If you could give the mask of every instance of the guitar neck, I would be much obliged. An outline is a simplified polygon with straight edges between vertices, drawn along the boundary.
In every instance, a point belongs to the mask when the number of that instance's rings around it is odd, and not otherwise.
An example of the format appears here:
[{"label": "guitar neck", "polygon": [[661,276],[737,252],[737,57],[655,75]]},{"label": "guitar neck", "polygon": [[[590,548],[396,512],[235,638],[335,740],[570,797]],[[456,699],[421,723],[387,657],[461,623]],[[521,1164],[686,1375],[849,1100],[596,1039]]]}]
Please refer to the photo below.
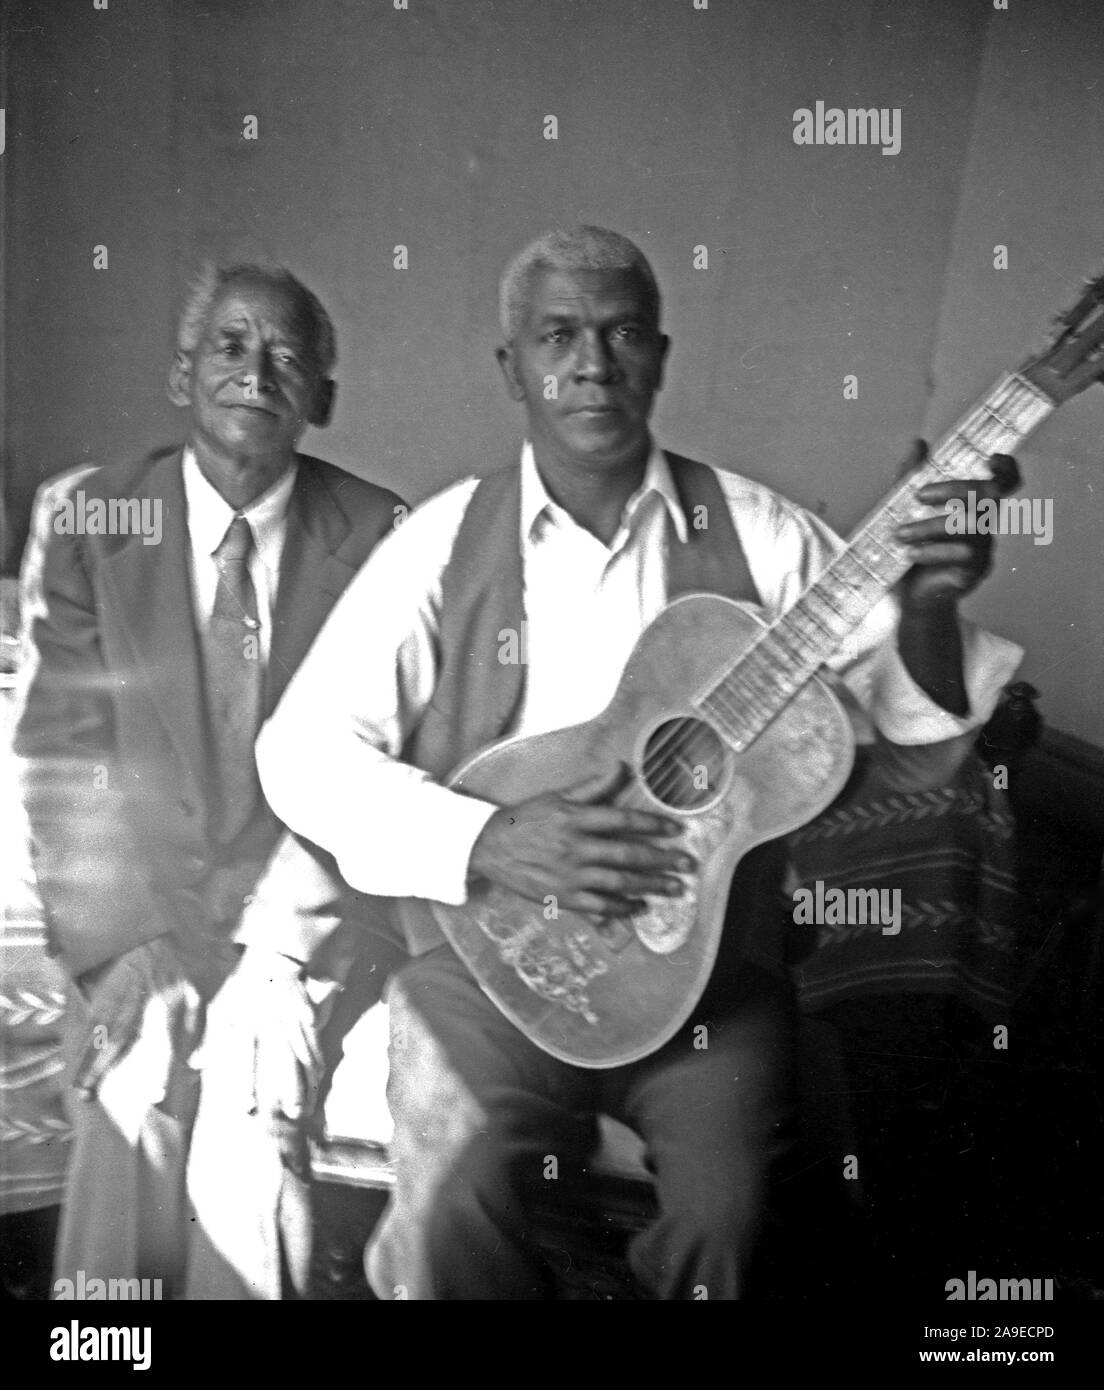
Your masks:
[{"label": "guitar neck", "polygon": [[949,480],[982,480],[989,476],[986,463],[991,454],[1012,452],[1055,408],[1055,401],[1016,372],[1000,379],[984,399],[938,442],[923,467],[906,477],[860,525],[848,544],[785,613],[775,621],[745,654],[724,669],[694,703],[738,751],[747,748],[911,566],[905,548],[894,538],[898,526],[929,511],[915,494],[927,484]]}]

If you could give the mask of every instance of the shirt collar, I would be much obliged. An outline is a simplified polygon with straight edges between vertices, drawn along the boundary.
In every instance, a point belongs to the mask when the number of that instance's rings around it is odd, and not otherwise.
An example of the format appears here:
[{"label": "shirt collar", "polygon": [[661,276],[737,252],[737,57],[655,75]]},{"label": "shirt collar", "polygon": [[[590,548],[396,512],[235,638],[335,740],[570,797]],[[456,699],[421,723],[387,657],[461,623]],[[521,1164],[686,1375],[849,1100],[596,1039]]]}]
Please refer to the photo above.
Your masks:
[{"label": "shirt collar", "polygon": [[[641,485],[626,503],[622,519],[623,528],[630,528],[643,503],[651,494],[656,494],[666,506],[679,540],[686,543],[688,536],[688,527],[667,459],[657,444],[653,440]],[[534,530],[541,519],[560,510],[550,496],[540,476],[530,441],[525,440],[521,455],[521,537],[523,543],[534,538]]]},{"label": "shirt collar", "polygon": [[[237,513],[203,475],[193,449],[187,446],[183,452],[182,469],[188,519],[188,530],[193,548],[199,554],[213,555],[221,543],[232,520]],[[249,522],[257,549],[263,556],[266,550],[281,534],[299,465],[293,463],[274,484],[241,511]]]}]

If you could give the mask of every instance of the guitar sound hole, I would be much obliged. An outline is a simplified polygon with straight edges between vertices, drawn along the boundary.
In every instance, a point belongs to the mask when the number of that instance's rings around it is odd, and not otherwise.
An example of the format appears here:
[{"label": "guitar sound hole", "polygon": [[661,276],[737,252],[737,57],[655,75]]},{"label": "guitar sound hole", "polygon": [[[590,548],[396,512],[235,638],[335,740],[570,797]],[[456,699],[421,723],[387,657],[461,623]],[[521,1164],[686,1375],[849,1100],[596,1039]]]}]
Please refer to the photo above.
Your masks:
[{"label": "guitar sound hole", "polygon": [[698,719],[684,717],[664,722],[653,731],[645,746],[641,776],[651,794],[665,806],[673,810],[692,811],[713,803],[722,788],[726,773],[727,751],[723,741],[710,725]]}]

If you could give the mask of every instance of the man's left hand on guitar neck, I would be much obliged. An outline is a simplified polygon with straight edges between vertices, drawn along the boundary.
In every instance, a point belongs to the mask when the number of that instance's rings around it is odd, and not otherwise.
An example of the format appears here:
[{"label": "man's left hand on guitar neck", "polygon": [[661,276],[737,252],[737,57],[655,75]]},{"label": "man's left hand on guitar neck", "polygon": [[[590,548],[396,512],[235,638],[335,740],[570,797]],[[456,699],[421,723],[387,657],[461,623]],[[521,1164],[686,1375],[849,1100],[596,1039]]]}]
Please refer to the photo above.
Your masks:
[{"label": "man's left hand on guitar neck", "polygon": [[[897,640],[899,653],[912,679],[933,701],[954,715],[966,716],[970,709],[963,668],[961,631],[958,623],[957,602],[976,588],[992,569],[993,536],[978,532],[952,536],[948,533],[945,512],[900,526],[897,539],[907,543],[913,564],[900,583],[901,614]],[[993,478],[932,483],[918,490],[916,497],[927,506],[944,507],[953,499],[968,504],[968,495],[996,500],[1017,490],[1022,480],[1015,458],[997,453],[988,460]],[[904,474],[924,464],[928,447],[918,440],[902,469]]]}]

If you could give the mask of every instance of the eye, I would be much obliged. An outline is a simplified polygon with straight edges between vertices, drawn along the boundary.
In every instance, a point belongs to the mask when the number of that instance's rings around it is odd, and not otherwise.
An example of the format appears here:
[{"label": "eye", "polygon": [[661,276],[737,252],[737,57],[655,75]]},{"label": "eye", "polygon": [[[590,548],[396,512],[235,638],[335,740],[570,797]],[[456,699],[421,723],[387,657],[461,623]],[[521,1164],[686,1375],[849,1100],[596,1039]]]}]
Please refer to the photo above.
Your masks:
[{"label": "eye", "polygon": [[240,340],[233,338],[225,338],[220,341],[219,350],[223,355],[232,356],[238,355],[242,351],[242,346]]},{"label": "eye", "polygon": [[623,324],[617,326],[613,335],[618,341],[627,342],[632,342],[639,341],[642,336],[640,328],[634,324]]},{"label": "eye", "polygon": [[559,327],[548,330],[543,336],[543,341],[555,345],[562,345],[569,341],[571,334],[571,330],[565,327]]}]

